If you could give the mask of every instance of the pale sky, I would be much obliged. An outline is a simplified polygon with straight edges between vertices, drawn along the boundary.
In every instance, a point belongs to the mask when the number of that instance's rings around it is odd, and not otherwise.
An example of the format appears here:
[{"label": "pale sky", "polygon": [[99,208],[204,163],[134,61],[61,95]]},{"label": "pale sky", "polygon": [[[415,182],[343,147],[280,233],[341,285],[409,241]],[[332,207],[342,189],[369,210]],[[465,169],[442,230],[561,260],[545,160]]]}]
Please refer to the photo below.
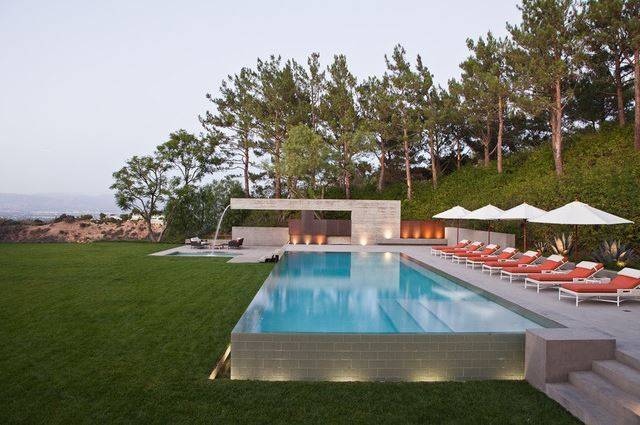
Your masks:
[{"label": "pale sky", "polygon": [[459,75],[458,65],[468,54],[464,40],[468,37],[476,38],[490,30],[499,36],[506,35],[505,22],[519,23],[518,2],[505,0],[475,1],[252,1],[42,1],[0,0],[0,193],[108,193],[112,174],[129,156],[149,154],[175,130],[181,128],[200,133],[198,118],[209,106],[204,93],[216,93],[221,79],[245,66],[254,66],[257,58],[277,54],[306,63],[307,55],[317,50],[325,67],[336,53],[346,54],[351,71],[359,78],[384,73],[384,55],[400,42],[413,60],[419,53],[439,84]]}]

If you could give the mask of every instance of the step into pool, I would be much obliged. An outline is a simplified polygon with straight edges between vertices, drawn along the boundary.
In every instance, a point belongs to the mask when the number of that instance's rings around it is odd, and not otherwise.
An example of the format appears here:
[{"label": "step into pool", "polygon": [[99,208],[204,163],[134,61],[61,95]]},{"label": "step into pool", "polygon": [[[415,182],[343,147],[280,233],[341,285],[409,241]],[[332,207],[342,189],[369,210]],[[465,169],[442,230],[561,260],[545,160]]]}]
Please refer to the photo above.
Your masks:
[{"label": "step into pool", "polygon": [[467,379],[522,379],[524,357],[524,333],[526,329],[554,325],[541,318],[443,273],[425,266],[405,255],[396,253],[350,252],[287,252],[273,270],[232,332],[231,376],[235,379],[418,380]]}]

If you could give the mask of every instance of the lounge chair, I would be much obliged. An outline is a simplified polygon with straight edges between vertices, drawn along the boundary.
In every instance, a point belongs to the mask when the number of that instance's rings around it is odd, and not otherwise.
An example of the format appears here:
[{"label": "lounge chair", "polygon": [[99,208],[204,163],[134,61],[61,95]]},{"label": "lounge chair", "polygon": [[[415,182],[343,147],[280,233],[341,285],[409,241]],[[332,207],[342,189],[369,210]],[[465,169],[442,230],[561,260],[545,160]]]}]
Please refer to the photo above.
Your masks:
[{"label": "lounge chair", "polygon": [[201,238],[195,237],[190,239],[189,240],[190,243],[189,243],[192,248],[201,249],[205,248],[206,244],[206,241],[199,239]]},{"label": "lounge chair", "polygon": [[463,248],[469,245],[472,241],[464,239],[459,241],[456,245],[452,246],[435,246],[431,247],[431,255],[439,256],[441,255],[441,251],[447,249],[458,249]]},{"label": "lounge chair", "polygon": [[244,239],[245,238],[240,238],[238,239],[234,239],[229,241],[227,245],[229,249],[230,248],[234,248],[238,249],[242,247]]},{"label": "lounge chair", "polygon": [[477,252],[485,245],[479,241],[475,241],[463,248],[447,249],[442,249],[440,257],[445,259],[449,259],[455,255],[465,253]]},{"label": "lounge chair", "polygon": [[565,272],[563,271],[555,271],[531,274],[527,274],[524,284],[524,288],[532,287],[536,287],[538,294],[541,288],[549,288],[556,287],[564,283],[576,283],[585,282],[585,280],[592,277],[598,272],[604,268],[603,263],[598,263],[586,261],[579,262],[574,269]]},{"label": "lounge chair", "polygon": [[567,258],[560,255],[551,255],[543,261],[543,263],[536,265],[527,264],[516,267],[504,267],[501,271],[500,278],[508,277],[510,283],[519,278],[526,278],[528,274],[537,273],[541,273],[556,270],[567,262]]},{"label": "lounge chair", "polygon": [[576,307],[582,301],[589,299],[598,301],[615,303],[618,307],[622,301],[636,298],[640,300],[640,270],[629,268],[622,268],[612,280],[593,278],[587,279],[585,283],[567,283],[560,286],[558,295],[559,299],[566,298],[574,298]]},{"label": "lounge chair", "polygon": [[493,244],[489,244],[484,247],[484,249],[472,252],[455,254],[452,257],[452,262],[457,263],[466,263],[467,258],[480,258],[483,256],[487,256],[495,254],[500,247],[499,245]]},{"label": "lounge chair", "polygon": [[491,277],[494,271],[500,271],[506,267],[517,267],[525,265],[532,264],[541,256],[540,252],[534,251],[527,251],[519,258],[514,260],[510,259],[504,260],[499,259],[496,261],[491,261],[487,262],[482,265],[482,272],[489,271]]},{"label": "lounge chair", "polygon": [[508,247],[503,250],[498,254],[488,255],[479,257],[475,257],[467,258],[466,263],[466,267],[470,267],[474,270],[476,265],[482,267],[485,263],[511,259],[518,251],[517,249],[512,247]]}]

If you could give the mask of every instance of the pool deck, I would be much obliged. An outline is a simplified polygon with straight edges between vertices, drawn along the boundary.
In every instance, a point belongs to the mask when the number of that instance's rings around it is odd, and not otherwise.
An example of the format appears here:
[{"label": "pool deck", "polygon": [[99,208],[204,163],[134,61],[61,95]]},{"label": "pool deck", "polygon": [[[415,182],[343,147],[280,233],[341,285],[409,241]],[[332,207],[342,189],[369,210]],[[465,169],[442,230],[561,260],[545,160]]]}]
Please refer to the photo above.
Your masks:
[{"label": "pool deck", "polygon": [[[244,246],[240,249],[216,249],[215,252],[219,252],[228,253],[235,256],[230,258],[227,262],[232,263],[255,263],[263,261],[265,257],[269,257],[284,248],[281,246]],[[204,256],[213,251],[210,249],[197,249],[186,245],[177,247],[150,254],[152,256],[163,256],[170,255],[177,253],[202,254]]]},{"label": "pool deck", "polygon": [[571,300],[558,300],[558,290],[546,289],[537,294],[534,288],[524,289],[522,281],[510,283],[506,280],[502,280],[496,275],[490,276],[486,273],[481,273],[479,269],[474,270],[431,255],[429,247],[409,246],[373,245],[369,246],[351,245],[288,245],[284,248],[288,251],[343,252],[397,252],[404,253],[426,264],[467,282],[533,312],[548,318],[570,328],[594,328],[614,336],[617,341],[617,348],[640,360],[640,302],[634,301],[625,302],[619,307],[609,303],[583,301],[578,308]]}]

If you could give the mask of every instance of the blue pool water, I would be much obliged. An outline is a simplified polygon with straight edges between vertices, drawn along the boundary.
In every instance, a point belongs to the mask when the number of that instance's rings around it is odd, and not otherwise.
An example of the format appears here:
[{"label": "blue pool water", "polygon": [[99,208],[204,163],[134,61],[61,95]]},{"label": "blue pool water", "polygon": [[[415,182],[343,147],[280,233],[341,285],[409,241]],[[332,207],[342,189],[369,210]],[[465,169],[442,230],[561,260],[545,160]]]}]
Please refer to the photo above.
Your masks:
[{"label": "blue pool water", "polygon": [[395,253],[346,253],[288,252],[275,267],[236,326],[233,332],[332,332],[343,333],[522,332],[527,328],[538,328],[542,326],[525,317]]}]

